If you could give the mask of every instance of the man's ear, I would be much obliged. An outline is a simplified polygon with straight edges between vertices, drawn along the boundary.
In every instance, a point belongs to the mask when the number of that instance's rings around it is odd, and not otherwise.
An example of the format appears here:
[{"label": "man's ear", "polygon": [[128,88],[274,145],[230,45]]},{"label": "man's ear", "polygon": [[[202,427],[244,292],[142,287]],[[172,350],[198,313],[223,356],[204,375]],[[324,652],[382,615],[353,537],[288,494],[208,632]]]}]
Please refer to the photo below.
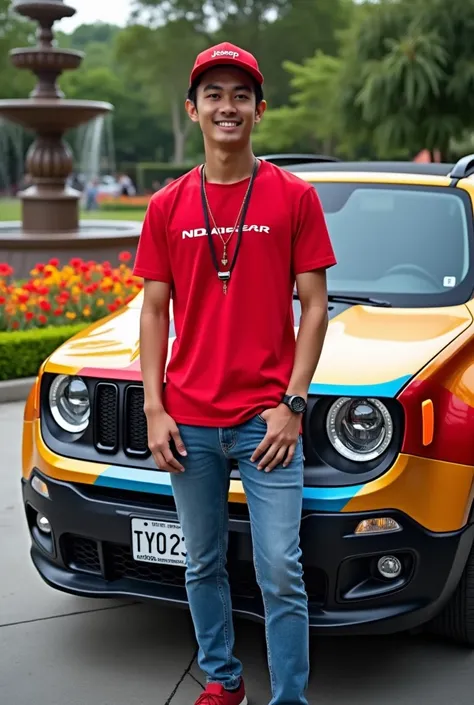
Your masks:
[{"label": "man's ear", "polygon": [[266,109],[267,105],[266,101],[262,100],[257,106],[256,109],[255,122],[258,123],[260,122]]},{"label": "man's ear", "polygon": [[188,115],[193,122],[198,122],[199,120],[198,112],[195,103],[188,99],[186,99],[185,104],[185,108]]}]

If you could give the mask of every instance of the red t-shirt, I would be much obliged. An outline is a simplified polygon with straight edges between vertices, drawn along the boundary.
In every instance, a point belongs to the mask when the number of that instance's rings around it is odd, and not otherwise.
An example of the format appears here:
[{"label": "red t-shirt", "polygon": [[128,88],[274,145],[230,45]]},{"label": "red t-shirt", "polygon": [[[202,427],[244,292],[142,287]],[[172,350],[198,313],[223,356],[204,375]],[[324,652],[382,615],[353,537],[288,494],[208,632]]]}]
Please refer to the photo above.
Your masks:
[{"label": "red t-shirt", "polygon": [[[144,222],[133,273],[144,278],[171,283],[172,289],[175,336],[167,369],[163,402],[168,413],[180,424],[220,427],[239,425],[265,409],[278,405],[287,389],[294,363],[295,335],[292,297],[296,273],[333,266],[336,262],[319,199],[313,186],[294,175],[264,160],[260,165],[254,185],[237,258],[225,295],[214,266],[205,227],[200,188],[200,167],[195,168],[155,194],[151,199]],[[236,185],[206,184],[209,205],[218,228],[233,228],[250,180],[246,179]],[[220,265],[224,244],[214,231],[213,240]],[[228,259],[231,263],[238,235],[235,231],[227,246]],[[229,233],[224,232],[223,239],[229,239]]]}]

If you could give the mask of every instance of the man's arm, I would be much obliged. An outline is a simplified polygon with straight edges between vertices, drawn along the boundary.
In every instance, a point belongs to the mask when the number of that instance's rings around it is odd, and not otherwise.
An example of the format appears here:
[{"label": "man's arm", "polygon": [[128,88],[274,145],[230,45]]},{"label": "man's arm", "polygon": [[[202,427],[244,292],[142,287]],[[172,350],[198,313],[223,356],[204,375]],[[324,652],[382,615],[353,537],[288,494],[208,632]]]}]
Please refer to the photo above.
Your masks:
[{"label": "man's arm", "polygon": [[309,388],[320,358],[328,326],[326,269],[313,270],[296,275],[296,285],[301,307],[301,316],[297,338],[294,364],[287,392],[289,394],[302,396],[307,399]]},{"label": "man's arm", "polygon": [[144,411],[147,419],[148,437],[148,444],[158,468],[172,472],[179,472],[185,469],[174,457],[170,448],[170,438],[174,439],[179,454],[187,455],[176,424],[164,409],[162,394],[166,361],[168,352],[169,328],[170,284],[158,281],[145,280],[144,289],[144,297],[140,319],[140,358],[142,378],[144,387]]}]

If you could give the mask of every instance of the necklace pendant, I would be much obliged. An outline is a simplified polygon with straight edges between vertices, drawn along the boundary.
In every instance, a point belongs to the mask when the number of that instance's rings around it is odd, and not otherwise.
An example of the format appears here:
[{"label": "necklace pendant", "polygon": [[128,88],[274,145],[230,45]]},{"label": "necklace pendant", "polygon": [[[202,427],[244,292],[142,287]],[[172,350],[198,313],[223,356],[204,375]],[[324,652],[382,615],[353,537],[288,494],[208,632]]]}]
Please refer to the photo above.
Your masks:
[{"label": "necklace pendant", "polygon": [[228,262],[227,255],[227,251],[226,244],[224,244],[223,255],[221,262],[223,266],[226,266]]}]

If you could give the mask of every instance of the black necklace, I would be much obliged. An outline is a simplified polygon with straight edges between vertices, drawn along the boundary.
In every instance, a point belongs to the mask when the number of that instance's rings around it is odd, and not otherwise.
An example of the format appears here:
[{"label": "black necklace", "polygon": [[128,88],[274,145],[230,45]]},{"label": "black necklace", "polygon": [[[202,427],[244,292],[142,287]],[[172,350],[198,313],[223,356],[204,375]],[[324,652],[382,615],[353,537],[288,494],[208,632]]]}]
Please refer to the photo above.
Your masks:
[{"label": "black necklace", "polygon": [[201,198],[207,237],[214,266],[216,270],[219,280],[223,282],[223,290],[226,295],[227,291],[227,285],[236,262],[237,257],[240,246],[245,218],[249,205],[254,183],[258,168],[258,160],[255,159],[251,177],[245,198],[243,203],[241,216],[238,231],[238,238],[231,264],[227,270],[221,271],[219,265],[211,231],[209,216],[209,211],[205,187],[205,170],[204,165],[201,169]]}]

